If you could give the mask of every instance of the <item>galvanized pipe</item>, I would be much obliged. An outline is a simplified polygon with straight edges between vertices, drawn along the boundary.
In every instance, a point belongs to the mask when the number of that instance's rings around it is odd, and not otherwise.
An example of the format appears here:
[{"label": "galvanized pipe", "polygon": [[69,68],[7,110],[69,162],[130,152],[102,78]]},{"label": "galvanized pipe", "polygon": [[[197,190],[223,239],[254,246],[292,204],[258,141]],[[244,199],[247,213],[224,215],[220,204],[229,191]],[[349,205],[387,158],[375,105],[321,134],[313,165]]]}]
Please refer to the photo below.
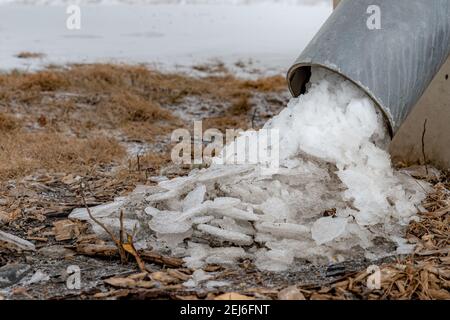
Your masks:
[{"label": "galvanized pipe", "polygon": [[[342,0],[318,33],[308,45],[290,69],[287,76],[290,90],[294,98],[304,92],[309,79],[312,65],[329,69],[349,79],[368,94],[385,115],[392,137],[399,128],[450,54],[450,0]],[[367,11],[371,5],[376,5],[380,8],[381,29],[369,27],[367,23],[372,13]]]}]

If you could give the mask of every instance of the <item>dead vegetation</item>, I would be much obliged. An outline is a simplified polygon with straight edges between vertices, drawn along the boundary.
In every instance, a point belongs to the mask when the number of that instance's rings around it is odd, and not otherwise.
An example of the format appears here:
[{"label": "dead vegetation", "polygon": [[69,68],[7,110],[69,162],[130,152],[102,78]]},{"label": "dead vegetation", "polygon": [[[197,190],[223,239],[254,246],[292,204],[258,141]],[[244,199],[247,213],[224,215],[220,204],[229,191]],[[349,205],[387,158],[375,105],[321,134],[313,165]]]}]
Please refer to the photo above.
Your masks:
[{"label": "dead vegetation", "polygon": [[[248,120],[243,120],[252,107],[249,99],[254,92],[279,91],[284,90],[284,79],[280,77],[271,77],[253,81],[238,79],[230,75],[193,78],[180,74],[165,74],[150,70],[144,66],[135,66],[100,64],[91,65],[73,65],[66,67],[55,67],[34,73],[26,73],[15,71],[0,75],[0,129],[3,134],[0,143],[2,150],[0,172],[1,178],[13,178],[26,175],[37,169],[54,170],[65,172],[83,173],[93,166],[102,166],[120,161],[126,162],[126,153],[119,143],[132,141],[151,144],[167,140],[171,131],[179,127],[188,127],[192,125],[175,116],[166,106],[178,105],[182,108],[184,97],[195,97],[206,100],[210,103],[223,105],[223,101],[230,101],[230,105],[222,108],[224,113],[223,118],[215,118],[209,122],[220,129],[241,127],[248,128]],[[142,158],[148,160],[168,157],[143,154]]]},{"label": "dead vegetation", "polygon": [[120,161],[126,154],[124,149],[116,140],[102,136],[88,139],[82,139],[74,137],[68,137],[59,133],[23,133],[19,134],[3,134],[0,138],[0,174],[1,180],[12,179],[33,173],[39,170],[44,170],[48,172],[76,172],[80,174],[86,174],[95,169],[96,166],[103,166],[110,165],[115,161]]},{"label": "dead vegetation", "polygon": [[21,125],[20,121],[10,114],[0,113],[0,130],[3,134],[7,134],[15,131],[21,127]]}]

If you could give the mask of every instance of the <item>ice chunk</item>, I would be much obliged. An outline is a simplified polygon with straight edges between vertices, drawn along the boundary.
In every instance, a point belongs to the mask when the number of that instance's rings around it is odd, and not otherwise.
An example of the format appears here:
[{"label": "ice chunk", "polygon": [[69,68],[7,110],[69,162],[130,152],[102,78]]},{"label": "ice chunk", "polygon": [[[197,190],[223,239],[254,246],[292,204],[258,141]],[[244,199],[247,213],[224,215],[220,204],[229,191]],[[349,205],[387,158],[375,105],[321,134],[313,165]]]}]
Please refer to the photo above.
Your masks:
[{"label": "ice chunk", "polygon": [[158,214],[154,216],[152,220],[149,223],[149,227],[156,232],[164,234],[171,234],[184,233],[191,229],[191,223],[186,220],[179,220],[180,213],[178,212],[163,211]]},{"label": "ice chunk", "polygon": [[277,237],[287,238],[294,239],[305,239],[306,236],[310,234],[310,229],[302,225],[295,224],[289,223],[281,223],[264,222],[254,225],[258,231],[265,233],[269,233]]},{"label": "ice chunk", "polygon": [[162,212],[158,209],[153,207],[146,207],[144,210],[145,213],[150,216],[156,216]]},{"label": "ice chunk", "polygon": [[147,201],[151,203],[160,202],[167,200],[169,200],[177,197],[181,195],[181,190],[170,190],[170,191],[153,194],[148,197],[147,196]]},{"label": "ice chunk", "polygon": [[206,193],[206,189],[205,185],[199,185],[187,195],[183,201],[182,210],[186,211],[195,207],[198,207],[204,200],[205,195]]},{"label": "ice chunk", "polygon": [[188,245],[187,254],[185,258],[183,258],[183,260],[188,268],[197,269],[203,267],[205,263],[204,259],[207,257],[211,248],[208,245],[191,242],[189,242]]},{"label": "ice chunk", "polygon": [[[108,217],[106,218],[98,218],[98,220],[112,232],[115,234],[119,234],[121,227],[120,219],[115,217]],[[140,221],[136,219],[127,219],[129,218],[123,220],[123,228],[125,232],[131,235],[135,235],[135,233],[141,229],[140,225]],[[102,239],[112,240],[110,236],[99,224],[93,222],[92,227],[93,232],[98,235]]]},{"label": "ice chunk", "polygon": [[194,218],[194,217],[206,214],[208,212],[209,204],[211,202],[203,202],[205,203],[201,204],[198,206],[191,208],[179,215],[179,217],[175,220],[180,221],[186,221],[186,220]]},{"label": "ice chunk", "polygon": [[196,287],[202,282],[204,282],[212,278],[212,276],[208,274],[204,271],[200,269],[193,272],[195,273],[192,274],[192,278],[182,284],[186,287]]},{"label": "ice chunk", "polygon": [[259,269],[275,272],[279,272],[287,270],[294,260],[294,254],[289,250],[259,250],[256,255],[256,264]]},{"label": "ice chunk", "polygon": [[191,219],[192,224],[195,225],[202,224],[206,224],[210,222],[214,219],[214,216],[202,216],[198,217],[195,217]]},{"label": "ice chunk", "polygon": [[[89,208],[91,213],[95,218],[109,217],[115,213],[118,217],[121,208],[124,204],[126,200],[125,198],[120,198],[115,201],[110,203]],[[91,220],[87,211],[85,208],[77,208],[72,211],[69,215],[69,219],[77,219],[86,221]]]},{"label": "ice chunk", "polygon": [[278,222],[283,222],[287,220],[290,215],[290,209],[282,199],[274,197],[268,199],[258,207],[265,214],[264,219],[269,221]]},{"label": "ice chunk", "polygon": [[4,232],[0,230],[0,241],[6,242],[14,245],[23,250],[27,250],[34,251],[36,249],[34,244],[28,241],[14,235]]},{"label": "ice chunk", "polygon": [[46,273],[40,270],[37,270],[27,282],[26,280],[26,283],[27,285],[39,283],[44,282],[46,282],[50,280],[50,276]]},{"label": "ice chunk", "polygon": [[208,206],[212,209],[218,209],[218,210],[231,208],[237,206],[239,203],[240,205],[241,200],[237,198],[227,197],[217,197],[219,198],[215,198],[214,201]]},{"label": "ice chunk", "polygon": [[237,232],[229,231],[209,225],[205,224],[197,225],[197,229],[208,234],[217,238],[224,241],[228,241],[238,245],[251,245],[253,242],[253,238],[249,236],[242,233]]},{"label": "ice chunk", "polygon": [[231,265],[235,265],[238,259],[245,258],[249,257],[249,256],[244,249],[236,247],[225,247],[221,248],[217,248],[211,249],[205,261],[210,264]]},{"label": "ice chunk", "polygon": [[272,234],[259,232],[255,235],[254,240],[254,241],[259,243],[263,243],[263,244],[270,241],[274,241],[277,239]]},{"label": "ice chunk", "polygon": [[341,218],[325,217],[317,220],[313,225],[311,230],[312,234],[312,237],[318,245],[324,244],[333,240],[344,234],[347,224],[347,218]]},{"label": "ice chunk", "polygon": [[220,165],[216,165],[203,172],[198,179],[199,182],[209,182],[212,180],[227,179],[225,178],[231,177],[248,172],[255,169],[250,166],[234,165],[230,165],[224,166]]},{"label": "ice chunk", "polygon": [[251,223],[241,221],[237,221],[228,217],[225,217],[221,219],[214,219],[210,224],[214,226],[218,226],[223,229],[225,230],[232,231],[249,235],[254,235],[255,231]]},{"label": "ice chunk", "polygon": [[227,287],[231,285],[231,283],[227,281],[221,281],[211,280],[213,281],[208,281],[206,284],[206,288],[210,289],[222,287]]},{"label": "ice chunk", "polygon": [[227,209],[218,209],[214,210],[214,212],[220,215],[232,218],[237,220],[250,221],[254,222],[259,220],[259,217],[255,214],[251,212],[242,210],[237,208],[229,208]]},{"label": "ice chunk", "polygon": [[177,177],[170,180],[166,180],[159,183],[158,186],[167,190],[177,190],[177,191],[185,187],[191,185],[194,181],[195,183],[195,178],[191,176],[186,176],[188,177]]},{"label": "ice chunk", "polygon": [[401,254],[405,255],[413,253],[416,246],[415,244],[409,244],[407,240],[403,238],[397,236],[393,236],[392,239],[394,241],[397,243],[397,247],[396,252],[397,254]]}]

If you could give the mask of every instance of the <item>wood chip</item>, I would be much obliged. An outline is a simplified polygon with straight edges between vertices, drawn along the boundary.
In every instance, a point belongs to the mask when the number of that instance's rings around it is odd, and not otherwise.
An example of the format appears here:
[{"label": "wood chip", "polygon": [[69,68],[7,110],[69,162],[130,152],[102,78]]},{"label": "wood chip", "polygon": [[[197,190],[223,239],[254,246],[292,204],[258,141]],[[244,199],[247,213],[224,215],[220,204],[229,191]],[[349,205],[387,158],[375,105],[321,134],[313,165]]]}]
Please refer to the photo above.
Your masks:
[{"label": "wood chip", "polygon": [[165,284],[171,284],[176,283],[180,281],[180,279],[175,278],[171,276],[164,272],[158,271],[159,272],[154,272],[150,274],[150,278],[155,281],[161,282]]},{"label": "wood chip", "polygon": [[167,272],[169,275],[182,281],[186,281],[190,279],[190,276],[178,270],[174,269],[168,269]]},{"label": "wood chip", "polygon": [[80,230],[78,224],[72,221],[67,219],[68,220],[61,220],[53,223],[54,227],[55,239],[58,241],[62,241],[74,239],[80,235]]},{"label": "wood chip", "polygon": [[81,244],[76,246],[76,249],[77,253],[88,256],[92,256],[111,257],[118,256],[118,250],[116,246],[112,245],[107,245],[87,244]]}]

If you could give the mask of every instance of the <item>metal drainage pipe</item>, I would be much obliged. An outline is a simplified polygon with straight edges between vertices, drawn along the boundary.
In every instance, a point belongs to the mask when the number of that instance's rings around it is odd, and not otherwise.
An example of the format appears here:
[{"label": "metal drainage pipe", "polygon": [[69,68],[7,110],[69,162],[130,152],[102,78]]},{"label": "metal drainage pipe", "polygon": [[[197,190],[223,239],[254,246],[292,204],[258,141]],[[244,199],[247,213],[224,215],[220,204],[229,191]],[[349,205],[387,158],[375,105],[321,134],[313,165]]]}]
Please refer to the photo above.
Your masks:
[{"label": "metal drainage pipe", "polygon": [[[304,93],[311,74],[311,66],[323,67],[339,74],[353,82],[371,97],[384,114],[392,137],[393,137],[450,54],[450,0],[342,0],[335,10],[317,34],[301,54],[289,71],[287,76],[289,88],[294,98]],[[374,28],[367,23],[374,4],[379,7],[380,25]]]}]

